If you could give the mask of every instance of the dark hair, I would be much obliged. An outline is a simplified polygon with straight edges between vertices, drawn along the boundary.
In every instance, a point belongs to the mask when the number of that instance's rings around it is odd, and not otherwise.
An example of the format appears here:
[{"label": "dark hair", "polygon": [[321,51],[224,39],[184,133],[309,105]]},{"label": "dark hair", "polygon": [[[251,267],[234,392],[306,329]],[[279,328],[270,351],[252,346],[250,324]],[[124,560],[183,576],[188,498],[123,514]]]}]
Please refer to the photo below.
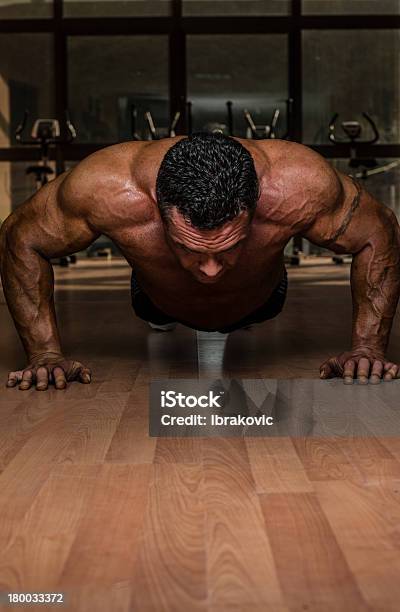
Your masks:
[{"label": "dark hair", "polygon": [[259,186],[253,160],[249,152],[237,141],[220,133],[197,133],[179,141],[169,149],[164,157],[159,170],[156,183],[157,201],[163,218],[167,220],[170,209],[174,207],[197,229],[212,229],[220,226],[237,216],[243,210],[248,210],[252,216],[259,196]]}]

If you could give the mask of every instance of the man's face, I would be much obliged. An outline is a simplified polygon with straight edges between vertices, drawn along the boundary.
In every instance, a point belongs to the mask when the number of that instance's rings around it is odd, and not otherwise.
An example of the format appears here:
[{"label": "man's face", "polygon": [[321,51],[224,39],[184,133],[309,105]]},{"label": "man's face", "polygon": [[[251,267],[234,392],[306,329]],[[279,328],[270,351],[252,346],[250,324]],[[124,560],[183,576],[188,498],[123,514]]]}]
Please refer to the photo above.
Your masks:
[{"label": "man's face", "polygon": [[236,217],[219,228],[210,230],[199,230],[190,225],[174,207],[170,213],[170,217],[166,225],[166,235],[168,243],[183,268],[190,272],[201,283],[215,283],[222,277],[225,272],[235,266],[241,254],[245,240],[250,232],[249,214],[244,210]]}]

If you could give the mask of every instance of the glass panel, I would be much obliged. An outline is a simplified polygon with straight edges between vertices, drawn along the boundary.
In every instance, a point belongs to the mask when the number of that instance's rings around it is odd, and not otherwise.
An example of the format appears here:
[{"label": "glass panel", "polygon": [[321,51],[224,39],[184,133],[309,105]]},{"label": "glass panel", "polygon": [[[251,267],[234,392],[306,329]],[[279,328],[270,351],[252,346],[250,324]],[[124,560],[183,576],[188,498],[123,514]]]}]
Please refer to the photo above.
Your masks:
[{"label": "glass panel", "polygon": [[244,137],[247,133],[243,112],[246,108],[251,114],[255,123],[261,125],[269,123],[274,109],[278,108],[282,111],[277,127],[278,136],[286,130],[286,110],[285,101],[287,97],[288,85],[287,75],[288,71],[287,40],[286,35],[262,35],[194,35],[188,36],[187,46],[188,96],[193,105],[193,129],[198,130],[219,128],[226,132],[227,126],[226,101],[233,101],[234,135]]},{"label": "glass panel", "polygon": [[135,104],[137,111],[137,131],[141,138],[148,138],[144,120],[144,113],[150,110],[157,126],[166,126],[169,120],[168,87],[168,36],[151,36],[102,36],[72,37],[68,43],[69,75],[69,93],[71,117],[76,128],[79,142],[113,142],[131,139],[131,107]]},{"label": "glass panel", "polygon": [[170,14],[171,0],[64,0],[64,16],[69,17],[91,16],[95,17],[112,16],[167,16]]},{"label": "glass panel", "polygon": [[290,0],[183,0],[183,15],[188,16],[227,15],[241,15],[245,16],[256,15],[277,15],[288,14],[290,11]]},{"label": "glass panel", "polygon": [[400,94],[399,90],[400,50],[400,32],[393,30],[382,30],[314,31],[303,31],[303,55],[304,59],[303,72],[304,102],[304,141],[308,143],[328,143],[328,125],[334,113],[339,113],[338,125],[343,121],[357,120],[361,122],[363,127],[361,140],[370,140],[373,135],[372,130],[362,116],[363,112],[367,113],[376,124],[380,134],[379,143],[394,143],[400,140]]},{"label": "glass panel", "polygon": [[30,110],[30,117],[27,124],[26,134],[28,137],[34,120],[38,118],[51,118],[54,113],[53,98],[54,77],[53,62],[53,47],[51,34],[19,34],[0,34],[0,148],[16,143],[14,134],[17,126],[22,120],[25,108]]},{"label": "glass panel", "polygon": [[306,14],[390,14],[399,14],[400,10],[400,0],[303,0],[303,13]]},{"label": "glass panel", "polygon": [[36,18],[47,18],[53,16],[53,0],[0,0],[0,19]]}]

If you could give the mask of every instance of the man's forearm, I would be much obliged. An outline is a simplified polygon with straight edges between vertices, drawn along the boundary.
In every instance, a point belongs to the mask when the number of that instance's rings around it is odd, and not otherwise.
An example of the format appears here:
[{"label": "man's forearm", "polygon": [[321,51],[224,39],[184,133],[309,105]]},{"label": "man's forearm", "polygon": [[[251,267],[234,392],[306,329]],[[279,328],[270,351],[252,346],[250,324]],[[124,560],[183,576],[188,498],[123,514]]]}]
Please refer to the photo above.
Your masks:
[{"label": "man's forearm", "polygon": [[54,280],[52,267],[50,263],[32,248],[25,244],[11,223],[6,222],[2,228],[0,239],[0,264],[3,289],[9,309],[29,360],[44,354],[52,353],[61,354],[60,340],[57,328],[53,295]]},{"label": "man's forearm", "polygon": [[385,241],[374,240],[361,251],[354,256],[351,271],[351,281],[353,301],[353,316],[352,349],[367,349],[381,356],[385,354],[400,293],[400,242],[397,224],[395,224]]}]

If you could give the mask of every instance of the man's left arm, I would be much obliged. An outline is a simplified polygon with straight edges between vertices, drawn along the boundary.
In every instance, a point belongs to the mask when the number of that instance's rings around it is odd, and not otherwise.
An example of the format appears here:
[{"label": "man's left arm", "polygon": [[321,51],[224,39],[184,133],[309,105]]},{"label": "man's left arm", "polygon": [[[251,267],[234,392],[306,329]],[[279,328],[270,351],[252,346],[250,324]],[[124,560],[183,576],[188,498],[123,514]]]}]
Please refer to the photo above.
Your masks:
[{"label": "man's left arm", "polygon": [[386,359],[386,353],[391,329],[400,293],[400,229],[395,214],[388,208],[374,198],[357,183],[345,175],[338,174],[341,188],[338,192],[339,196],[332,214],[321,219],[319,230],[317,226],[310,231],[309,239],[338,253],[348,253],[353,255],[351,270],[351,286],[353,302],[352,341],[351,350],[329,359],[323,363],[320,369],[320,378],[343,377],[345,383],[352,383],[355,377],[362,383],[379,383],[381,379],[390,380],[400,377],[400,366]]}]

